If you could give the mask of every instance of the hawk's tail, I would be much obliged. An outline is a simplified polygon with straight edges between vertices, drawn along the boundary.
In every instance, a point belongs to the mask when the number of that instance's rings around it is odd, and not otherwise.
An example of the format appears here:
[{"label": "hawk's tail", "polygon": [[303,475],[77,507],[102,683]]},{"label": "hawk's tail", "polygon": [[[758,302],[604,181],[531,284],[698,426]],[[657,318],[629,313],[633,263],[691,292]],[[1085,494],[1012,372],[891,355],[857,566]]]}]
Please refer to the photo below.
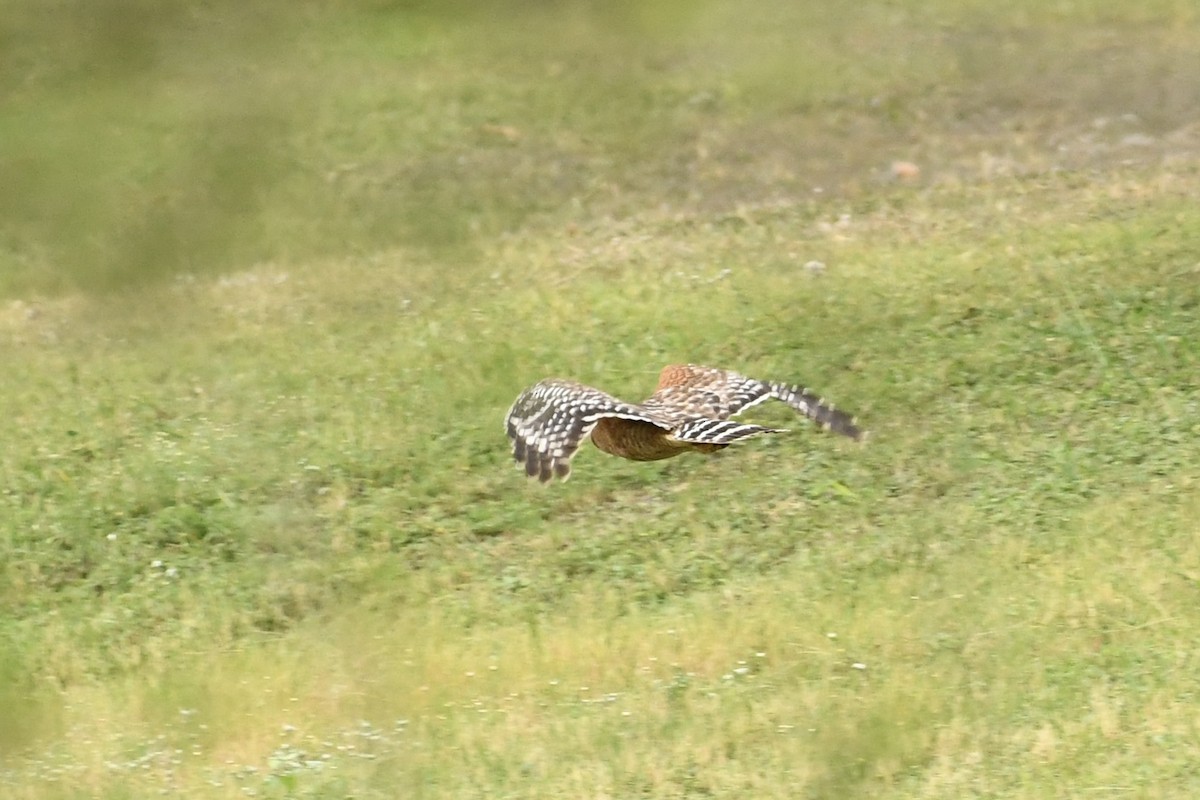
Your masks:
[{"label": "hawk's tail", "polygon": [[773,382],[769,384],[771,396],[787,404],[798,412],[812,419],[823,429],[847,436],[857,441],[865,439],[866,433],[855,424],[855,418],[846,412],[836,409],[833,404],[826,403],[823,399],[804,388]]}]

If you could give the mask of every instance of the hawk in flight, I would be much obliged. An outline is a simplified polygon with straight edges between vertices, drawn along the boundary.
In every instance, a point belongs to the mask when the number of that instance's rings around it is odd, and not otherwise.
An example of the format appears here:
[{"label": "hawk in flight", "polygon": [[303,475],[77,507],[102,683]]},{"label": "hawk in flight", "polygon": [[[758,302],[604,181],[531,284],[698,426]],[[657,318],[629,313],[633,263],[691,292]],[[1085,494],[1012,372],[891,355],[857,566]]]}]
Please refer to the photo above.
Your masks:
[{"label": "hawk in flight", "polygon": [[525,390],[507,412],[506,427],[515,460],[523,465],[527,475],[545,482],[556,476],[566,481],[571,471],[570,461],[588,435],[603,452],[641,462],[668,458],[687,451],[711,453],[744,438],[785,431],[732,420],[739,413],[768,399],[780,400],[826,429],[861,441],[865,436],[849,413],[839,410],[805,388],[782,383],[758,380],[727,370],[688,364],[667,366],[662,370],[655,393],[642,403],[627,403],[597,389],[573,381],[557,379],[544,380]]}]

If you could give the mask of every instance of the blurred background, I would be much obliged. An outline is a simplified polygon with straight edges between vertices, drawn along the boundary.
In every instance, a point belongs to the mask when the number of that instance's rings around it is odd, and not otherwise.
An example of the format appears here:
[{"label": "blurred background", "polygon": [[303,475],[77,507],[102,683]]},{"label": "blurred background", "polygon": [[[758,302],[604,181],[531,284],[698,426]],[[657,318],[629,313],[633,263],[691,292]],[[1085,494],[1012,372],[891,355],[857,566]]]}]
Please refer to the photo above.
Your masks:
[{"label": "blurred background", "polygon": [[1134,160],[1167,159],[1196,151],[1200,62],[1197,8],[1185,0],[1149,0],[1134,7],[1104,0],[1018,1],[998,11],[991,2],[760,2],[751,8],[728,2],[389,2],[365,0],[209,2],[4,0],[0,14],[0,292],[10,295],[118,287],[175,276],[411,246],[470,260],[482,241],[538,217],[558,225],[652,206],[725,208],[782,197],[860,193],[887,179],[938,182]]}]

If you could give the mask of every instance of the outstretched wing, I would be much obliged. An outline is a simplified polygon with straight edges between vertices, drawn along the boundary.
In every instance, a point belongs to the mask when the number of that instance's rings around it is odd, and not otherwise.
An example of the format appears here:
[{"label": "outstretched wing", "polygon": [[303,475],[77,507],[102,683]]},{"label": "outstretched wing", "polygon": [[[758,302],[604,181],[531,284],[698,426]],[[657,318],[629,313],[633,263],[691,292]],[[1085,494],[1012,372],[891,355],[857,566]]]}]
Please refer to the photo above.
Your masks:
[{"label": "outstretched wing", "polygon": [[570,473],[570,461],[586,438],[602,418],[614,417],[648,423],[670,431],[674,427],[669,419],[635,405],[625,403],[599,390],[571,381],[552,379],[540,382],[526,390],[517,398],[506,417],[507,434],[512,443],[514,460],[524,463],[526,474],[547,483],[554,475],[566,481]]},{"label": "outstretched wing", "polygon": [[836,408],[805,388],[787,384],[757,380],[729,370],[693,365],[671,365],[662,370],[657,391],[643,405],[651,410],[661,407],[684,409],[691,415],[725,420],[769,399],[781,400],[802,415],[812,419],[823,428],[859,440],[865,435],[855,424],[853,416]]},{"label": "outstretched wing", "polygon": [[671,436],[674,440],[702,444],[726,445],[739,440],[763,434],[787,432],[783,429],[771,428],[753,424],[742,423],[734,421],[709,418],[695,418],[681,425]]}]

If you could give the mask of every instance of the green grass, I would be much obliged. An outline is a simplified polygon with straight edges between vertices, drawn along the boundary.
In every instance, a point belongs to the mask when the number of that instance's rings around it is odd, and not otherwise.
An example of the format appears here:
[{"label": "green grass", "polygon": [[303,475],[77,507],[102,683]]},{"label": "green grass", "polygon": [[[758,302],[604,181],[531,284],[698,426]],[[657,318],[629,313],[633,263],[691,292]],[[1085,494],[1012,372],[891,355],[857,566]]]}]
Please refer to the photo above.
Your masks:
[{"label": "green grass", "polygon": [[[184,15],[116,2],[99,13],[1,2],[0,152],[0,420],[0,794],[12,798],[238,797],[1188,797],[1200,790],[1195,632],[1200,624],[1200,324],[1200,139],[1192,88],[1200,42],[1191,3],[1151,4],[766,4],[750,19],[737,4],[401,4],[209,5]],[[524,385],[561,374],[637,399],[669,361],[695,361],[808,384],[859,415],[872,434],[866,447],[800,429],[706,457],[636,465],[584,448],[568,484],[530,486],[508,457],[501,415]],[[892,160],[920,164],[916,181],[893,179]],[[795,425],[786,410],[758,407],[755,419]]]}]

